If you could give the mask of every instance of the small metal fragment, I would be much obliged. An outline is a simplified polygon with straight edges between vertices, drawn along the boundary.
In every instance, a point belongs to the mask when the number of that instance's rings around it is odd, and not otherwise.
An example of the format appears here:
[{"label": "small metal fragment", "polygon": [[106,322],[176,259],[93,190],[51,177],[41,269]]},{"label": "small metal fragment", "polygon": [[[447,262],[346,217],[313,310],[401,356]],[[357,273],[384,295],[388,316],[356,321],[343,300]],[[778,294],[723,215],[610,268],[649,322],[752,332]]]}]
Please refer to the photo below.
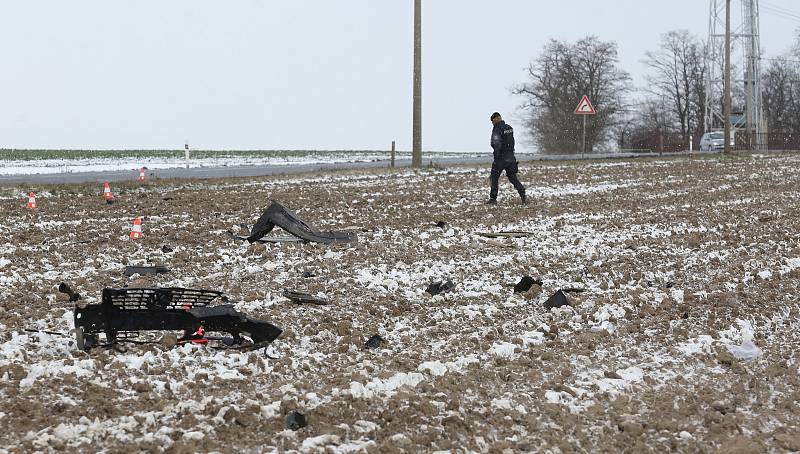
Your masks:
[{"label": "small metal fragment", "polygon": [[376,334],[371,337],[367,340],[365,344],[365,348],[370,349],[379,347],[381,344],[386,342],[387,341],[380,336],[381,335]]},{"label": "small metal fragment", "polygon": [[286,422],[286,427],[291,430],[295,431],[307,426],[307,420],[306,416],[296,411],[292,411],[287,415]]}]

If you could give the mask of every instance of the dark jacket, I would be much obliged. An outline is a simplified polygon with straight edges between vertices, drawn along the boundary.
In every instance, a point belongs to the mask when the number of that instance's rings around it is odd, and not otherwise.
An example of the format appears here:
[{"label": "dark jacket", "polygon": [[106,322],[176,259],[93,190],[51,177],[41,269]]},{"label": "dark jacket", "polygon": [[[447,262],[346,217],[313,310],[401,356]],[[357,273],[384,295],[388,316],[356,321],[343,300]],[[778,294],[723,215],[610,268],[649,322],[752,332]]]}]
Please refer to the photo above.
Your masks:
[{"label": "dark jacket", "polygon": [[501,121],[493,127],[491,138],[491,145],[493,149],[494,161],[514,161],[515,159],[514,153],[515,149],[515,144],[512,127],[503,121]]}]

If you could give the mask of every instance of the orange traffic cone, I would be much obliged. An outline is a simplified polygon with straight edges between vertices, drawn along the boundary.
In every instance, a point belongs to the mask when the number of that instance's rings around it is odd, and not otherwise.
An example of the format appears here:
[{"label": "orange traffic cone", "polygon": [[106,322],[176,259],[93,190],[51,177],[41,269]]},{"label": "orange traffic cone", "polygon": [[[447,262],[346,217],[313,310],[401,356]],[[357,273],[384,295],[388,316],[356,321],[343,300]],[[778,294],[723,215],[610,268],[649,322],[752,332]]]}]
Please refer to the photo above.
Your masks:
[{"label": "orange traffic cone", "polygon": [[30,209],[34,209],[38,208],[37,202],[36,201],[34,192],[30,192],[28,197],[28,201],[26,207],[26,208]]},{"label": "orange traffic cone", "polygon": [[135,240],[140,238],[144,236],[143,235],[141,227],[141,221],[140,217],[136,217],[134,221],[132,229],[130,233],[130,238]]},{"label": "orange traffic cone", "polygon": [[110,188],[109,182],[105,182],[104,185],[103,192],[103,196],[107,203],[109,204],[113,203],[114,196]]},{"label": "orange traffic cone", "polygon": [[139,175],[138,180],[142,182],[144,182],[146,179],[145,173],[145,169],[143,166],[139,171]]}]

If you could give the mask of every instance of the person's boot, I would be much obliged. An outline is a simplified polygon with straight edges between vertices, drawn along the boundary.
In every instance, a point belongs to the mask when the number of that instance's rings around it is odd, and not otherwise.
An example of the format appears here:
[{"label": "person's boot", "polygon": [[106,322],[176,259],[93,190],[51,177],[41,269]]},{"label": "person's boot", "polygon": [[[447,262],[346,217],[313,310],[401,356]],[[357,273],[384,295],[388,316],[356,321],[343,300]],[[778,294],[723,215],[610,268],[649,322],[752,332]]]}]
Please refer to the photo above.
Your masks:
[{"label": "person's boot", "polygon": [[486,202],[484,203],[487,205],[497,205],[497,203],[496,199],[490,199]]}]

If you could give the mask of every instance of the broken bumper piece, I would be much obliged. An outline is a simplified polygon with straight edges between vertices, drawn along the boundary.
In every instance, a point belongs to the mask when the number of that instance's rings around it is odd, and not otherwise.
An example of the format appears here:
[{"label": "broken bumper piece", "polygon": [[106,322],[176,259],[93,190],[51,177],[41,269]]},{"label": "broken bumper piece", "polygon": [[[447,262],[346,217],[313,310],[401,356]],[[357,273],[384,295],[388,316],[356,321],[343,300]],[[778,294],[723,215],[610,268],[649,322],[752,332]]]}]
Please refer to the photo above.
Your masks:
[{"label": "broken bumper piece", "polygon": [[283,295],[285,297],[296,303],[301,304],[306,304],[327,305],[328,303],[327,299],[320,298],[311,294],[303,292],[285,289]]},{"label": "broken bumper piece", "polygon": [[273,202],[257,221],[251,230],[250,236],[246,238],[248,242],[252,243],[260,240],[276,226],[281,228],[295,236],[306,241],[326,244],[342,242],[353,242],[357,241],[357,236],[354,232],[332,231],[323,232],[307,224],[295,214],[284,207],[277,202]]},{"label": "broken bumper piece", "polygon": [[[266,346],[277,338],[282,332],[280,328],[267,322],[250,318],[234,309],[232,305],[208,306],[212,301],[223,294],[219,291],[179,288],[129,288],[115,289],[105,288],[102,293],[101,304],[90,304],[83,307],[75,306],[74,319],[78,349],[87,350],[95,346],[111,346],[121,341],[136,341],[140,331],[162,330],[183,331],[187,339],[202,328],[204,332],[226,332],[232,336],[234,345],[255,348]],[[253,345],[246,345],[243,336],[250,337]]]},{"label": "broken bumper piece", "polygon": [[137,274],[142,276],[147,275],[152,275],[168,273],[171,270],[167,267],[163,266],[126,266],[124,270],[124,275],[129,277]]}]

